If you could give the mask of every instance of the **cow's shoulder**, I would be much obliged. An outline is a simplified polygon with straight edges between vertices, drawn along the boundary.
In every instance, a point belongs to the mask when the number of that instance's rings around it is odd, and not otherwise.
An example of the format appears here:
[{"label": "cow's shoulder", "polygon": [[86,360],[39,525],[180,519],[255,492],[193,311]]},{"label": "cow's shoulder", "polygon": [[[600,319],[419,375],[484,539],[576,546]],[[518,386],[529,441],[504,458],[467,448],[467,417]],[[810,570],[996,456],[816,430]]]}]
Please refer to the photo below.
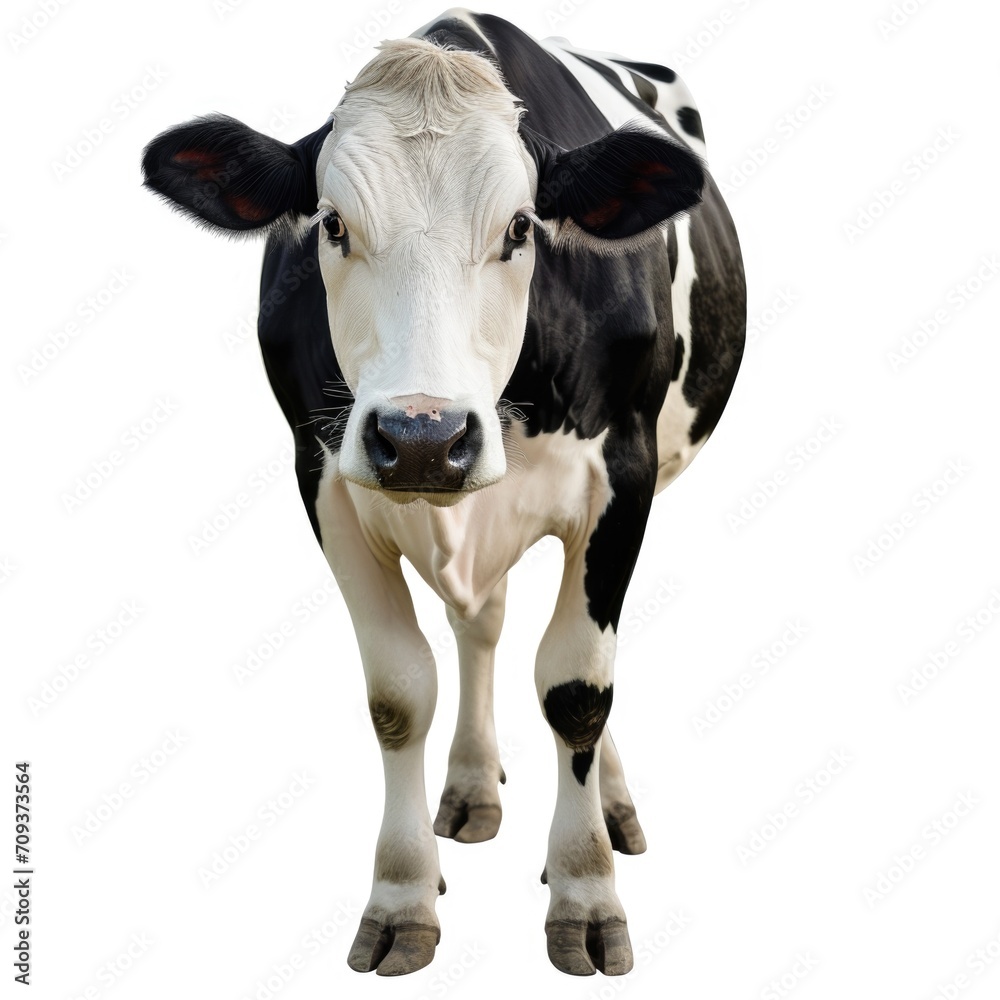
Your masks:
[{"label": "cow's shoulder", "polygon": [[624,432],[629,414],[645,412],[654,420],[666,392],[673,362],[668,250],[663,241],[624,257],[602,257],[589,253],[553,253],[541,242],[536,251],[536,273],[532,286],[527,327],[522,352],[504,395],[523,413],[528,433],[572,431],[581,437],[594,438],[614,423]]}]

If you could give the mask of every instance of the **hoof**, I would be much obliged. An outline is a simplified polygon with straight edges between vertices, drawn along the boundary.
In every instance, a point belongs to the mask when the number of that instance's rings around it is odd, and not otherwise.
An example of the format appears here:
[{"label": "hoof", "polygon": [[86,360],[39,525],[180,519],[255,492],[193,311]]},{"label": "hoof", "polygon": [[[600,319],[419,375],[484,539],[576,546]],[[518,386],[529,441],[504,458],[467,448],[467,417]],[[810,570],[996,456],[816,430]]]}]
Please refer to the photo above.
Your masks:
[{"label": "hoof", "polygon": [[492,839],[497,835],[502,817],[501,807],[497,804],[482,804],[470,805],[455,789],[446,789],[443,794],[437,816],[433,825],[434,833],[441,837],[453,839],[461,843],[478,843]]},{"label": "hoof", "polygon": [[632,970],[633,958],[626,922],[620,918],[612,917],[598,923],[581,920],[556,920],[546,923],[547,947],[549,959],[556,968],[567,974],[580,976],[593,975],[597,970],[608,976],[624,975]]},{"label": "hoof", "polygon": [[376,971],[379,976],[395,976],[409,974],[427,966],[433,958],[436,946],[440,939],[440,930],[435,926],[417,923],[385,924],[368,917],[363,917],[348,957],[348,965],[354,970],[360,972]]},{"label": "hoof", "polygon": [[626,855],[635,855],[644,853],[646,849],[646,841],[634,808],[630,803],[619,803],[608,808],[605,812],[605,820],[613,850]]}]

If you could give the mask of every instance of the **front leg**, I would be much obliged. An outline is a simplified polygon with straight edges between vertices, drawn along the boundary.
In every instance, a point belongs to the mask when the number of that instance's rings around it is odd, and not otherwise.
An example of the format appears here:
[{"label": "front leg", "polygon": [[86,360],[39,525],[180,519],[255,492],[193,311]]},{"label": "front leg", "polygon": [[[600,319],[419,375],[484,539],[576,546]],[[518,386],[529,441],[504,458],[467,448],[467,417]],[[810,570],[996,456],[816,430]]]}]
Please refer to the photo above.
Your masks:
[{"label": "front leg", "polygon": [[[535,674],[537,695],[555,740],[558,764],[557,804],[550,833],[544,878],[551,892],[546,924],[549,959],[561,972],[587,976],[598,970],[607,975],[623,975],[632,969],[633,959],[624,911],[616,894],[611,839],[601,795],[624,802],[628,797],[613,744],[603,751],[605,728],[612,704],[616,630],[624,595],[639,549],[653,494],[654,464],[632,476],[609,476],[614,491],[592,490],[590,517],[577,533],[566,540],[566,562],[556,609],[538,650]],[[635,826],[628,846],[641,851],[641,832]],[[599,768],[606,759],[612,769],[604,782]]]},{"label": "front leg", "polygon": [[537,694],[555,740],[558,770],[557,803],[550,831],[544,877],[551,894],[545,927],[550,961],[564,973],[589,976],[598,969],[608,975],[621,975],[631,970],[633,962],[625,915],[616,893],[611,843],[602,808],[599,769],[603,730],[611,708],[613,690],[614,632],[601,629],[587,614],[582,592],[582,574],[579,560],[568,561],[556,612],[539,647],[535,676]]},{"label": "front leg", "polygon": [[455,634],[458,652],[460,677],[460,695],[457,725],[449,756],[447,780],[433,828],[438,836],[453,838],[460,843],[476,843],[491,839],[497,835],[502,814],[496,783],[504,783],[506,779],[499,761],[493,709],[493,683],[495,651],[503,623],[507,580],[505,575],[491,593],[477,617],[471,620],[463,620],[449,607],[448,619]]},{"label": "front leg", "polygon": [[324,547],[353,620],[365,673],[369,710],[382,755],[385,781],[384,814],[376,846],[372,891],[347,961],[355,971],[391,976],[414,972],[431,962],[441,933],[434,906],[438,895],[445,890],[427,804],[424,780],[424,745],[436,703],[437,685],[433,655],[417,624],[412,602],[397,559],[380,552],[377,559],[366,540],[344,485],[328,482],[317,504]]},{"label": "front leg", "polygon": [[403,577],[386,574],[380,584],[383,598],[393,596],[385,605],[380,631],[365,626],[358,631],[365,673],[369,709],[382,754],[385,788],[383,819],[376,847],[372,892],[347,962],[360,973],[375,969],[379,975],[397,975],[415,971],[430,963],[441,933],[433,904],[444,886],[426,800],[424,777],[424,747],[436,700],[436,673],[431,650],[417,627]]}]

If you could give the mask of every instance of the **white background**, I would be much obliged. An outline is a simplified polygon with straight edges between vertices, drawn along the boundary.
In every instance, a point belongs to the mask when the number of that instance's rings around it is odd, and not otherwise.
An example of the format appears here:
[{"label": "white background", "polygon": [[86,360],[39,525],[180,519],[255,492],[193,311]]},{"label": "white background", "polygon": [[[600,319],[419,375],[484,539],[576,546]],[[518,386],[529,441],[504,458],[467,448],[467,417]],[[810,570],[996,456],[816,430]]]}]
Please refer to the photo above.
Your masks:
[{"label": "white background", "polygon": [[[722,424],[692,467],[656,503],[623,616],[612,726],[650,847],[644,856],[617,859],[618,888],[629,918],[637,968],[624,980],[568,978],[547,964],[543,928],[547,891],[538,884],[554,797],[555,755],[532,688],[533,653],[554,601],[560,546],[539,546],[511,573],[507,625],[498,653],[497,716],[507,780],[500,836],[476,847],[438,841],[449,892],[438,904],[443,936],[433,965],[396,982],[350,972],[344,960],[367,896],[381,804],[381,770],[351,625],[311,533],[284,450],[291,437],[269,389],[252,335],[261,247],[224,241],[186,223],[139,187],[141,147],[166,126],[220,110],[289,141],[318,127],[372,50],[351,50],[380,3],[340,6],[308,0],[182,0],[169,6],[72,0],[46,23],[41,3],[8,5],[3,18],[4,168],[0,264],[5,283],[0,405],[5,486],[0,493],[0,607],[4,635],[3,762],[32,761],[33,979],[39,997],[503,997],[538,986],[553,998],[634,997],[991,997],[1000,984],[1000,805],[997,776],[998,533],[996,268],[997,236],[997,10],[988,3],[907,0],[894,17],[892,1],[825,4],[764,0],[648,5],[629,0],[507,5],[497,11],[538,37],[547,35],[679,68],[701,107],[713,170],[728,196],[744,249],[755,332]],[[456,667],[442,609],[421,586],[415,599],[438,660],[441,693],[427,756],[428,797],[437,809],[456,704]],[[396,1],[380,36],[405,36],[440,12],[428,3]],[[263,834],[207,887],[198,873],[255,823]],[[198,555],[190,541],[242,491],[253,501]],[[285,624],[283,645],[243,684],[233,670]],[[12,891],[0,888],[4,991],[11,981]],[[310,786],[272,826],[260,812],[304,773]],[[66,499],[116,449],[125,459],[78,505]],[[952,654],[919,694],[898,688],[950,642]],[[21,368],[75,322],[77,334],[30,376]],[[103,651],[99,635],[131,601],[141,610]],[[93,150],[64,167],[103,118],[112,126]],[[12,869],[13,818],[7,811],[0,839]],[[70,683],[59,670],[83,653],[88,663]],[[755,656],[773,646],[781,656],[763,673]],[[112,285],[98,314],[86,301]],[[788,622],[806,633],[784,649]],[[938,334],[920,333],[939,309]],[[43,25],[28,39],[23,16]]]}]

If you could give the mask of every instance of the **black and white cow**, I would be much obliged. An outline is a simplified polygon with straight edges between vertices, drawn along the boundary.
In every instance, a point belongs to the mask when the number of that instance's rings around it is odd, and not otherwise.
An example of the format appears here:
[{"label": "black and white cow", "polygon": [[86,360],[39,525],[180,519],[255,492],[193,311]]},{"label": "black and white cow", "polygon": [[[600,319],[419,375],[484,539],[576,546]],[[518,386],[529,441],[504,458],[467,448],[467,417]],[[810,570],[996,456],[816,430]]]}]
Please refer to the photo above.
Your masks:
[{"label": "black and white cow", "polygon": [[[546,924],[549,958],[564,973],[623,975],[633,964],[625,916],[615,891],[612,852],[640,853],[646,846],[608,729],[618,619],[654,495],[686,467],[721,417],[736,375],[745,331],[745,288],[739,245],[729,214],[704,166],[701,120],[687,89],[669,68],[576,50],[562,40],[535,41],[501,18],[454,10],[405,39],[386,43],[348,88],[327,123],[289,146],[222,115],[198,119],[159,135],[144,151],[145,184],[199,221],[226,232],[269,235],[262,275],[259,335],[268,376],[296,440],[298,481],[309,517],[352,615],[365,672],[370,711],[385,763],[385,805],[370,899],[348,958],[351,968],[391,975],[413,972],[430,962],[440,935],[434,902],[444,887],[433,833],[468,843],[495,836],[502,816],[497,785],[503,782],[492,713],[494,653],[503,620],[507,571],[544,535],[564,543],[565,567],[556,609],[537,653],[535,678],[539,702],[555,736],[559,789],[543,878],[551,892]],[[417,622],[400,565],[404,556],[445,603],[459,651],[460,711],[439,811],[432,826],[425,794],[422,754],[436,699],[435,661]]]}]

